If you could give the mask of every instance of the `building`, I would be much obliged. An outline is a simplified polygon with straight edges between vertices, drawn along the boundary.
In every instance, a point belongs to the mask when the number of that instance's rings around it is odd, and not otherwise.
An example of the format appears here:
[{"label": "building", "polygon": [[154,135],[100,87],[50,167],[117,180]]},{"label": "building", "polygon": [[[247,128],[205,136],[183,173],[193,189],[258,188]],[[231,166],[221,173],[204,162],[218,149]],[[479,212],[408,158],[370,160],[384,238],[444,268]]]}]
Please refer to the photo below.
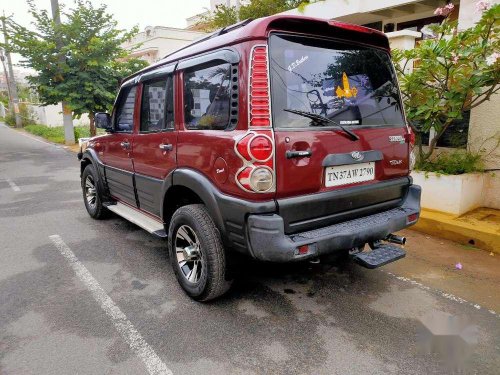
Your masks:
[{"label": "building", "polygon": [[183,47],[191,42],[204,36],[205,32],[177,28],[158,26],[153,27],[147,26],[145,30],[139,33],[122,46],[126,49],[131,50],[130,56],[141,58],[145,60],[150,64],[155,62],[172,52]]},{"label": "building", "polygon": [[439,21],[440,17],[435,17],[434,12],[437,7],[445,5],[447,1],[441,0],[380,0],[376,1],[356,0],[344,1],[346,0],[325,0],[310,4],[300,10],[294,9],[285,13],[289,14],[302,15],[321,18],[334,19],[340,21],[363,25],[387,32],[396,31],[406,29],[418,31],[426,24]]}]

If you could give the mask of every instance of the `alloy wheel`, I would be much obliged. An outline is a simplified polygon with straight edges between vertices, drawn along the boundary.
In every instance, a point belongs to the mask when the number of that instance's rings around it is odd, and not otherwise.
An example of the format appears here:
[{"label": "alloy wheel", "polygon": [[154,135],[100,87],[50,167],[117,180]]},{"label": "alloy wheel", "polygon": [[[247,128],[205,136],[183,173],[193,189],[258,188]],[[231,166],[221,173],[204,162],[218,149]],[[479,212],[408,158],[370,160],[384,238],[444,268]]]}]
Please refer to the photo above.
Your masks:
[{"label": "alloy wheel", "polygon": [[189,283],[196,284],[200,279],[203,271],[204,265],[203,253],[201,249],[201,244],[194,230],[188,225],[181,225],[177,231],[175,237],[175,247],[178,265],[182,274]]},{"label": "alloy wheel", "polygon": [[85,183],[85,196],[88,206],[93,210],[95,209],[97,202],[96,188],[95,185],[93,177],[89,174],[86,178]]}]

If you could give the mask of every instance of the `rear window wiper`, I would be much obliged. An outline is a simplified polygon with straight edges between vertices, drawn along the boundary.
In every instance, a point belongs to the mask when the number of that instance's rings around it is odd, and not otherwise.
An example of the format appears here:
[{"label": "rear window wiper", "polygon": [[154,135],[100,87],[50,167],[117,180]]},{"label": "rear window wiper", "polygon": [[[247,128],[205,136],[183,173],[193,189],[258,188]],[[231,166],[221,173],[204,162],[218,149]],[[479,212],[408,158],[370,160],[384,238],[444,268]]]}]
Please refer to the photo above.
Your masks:
[{"label": "rear window wiper", "polygon": [[309,112],[304,111],[285,108],[284,111],[302,116],[311,119],[315,121],[317,125],[322,126],[326,123],[334,124],[335,126],[339,128],[347,134],[348,134],[351,140],[355,141],[361,139],[357,135],[344,127],[335,121],[324,116]]}]

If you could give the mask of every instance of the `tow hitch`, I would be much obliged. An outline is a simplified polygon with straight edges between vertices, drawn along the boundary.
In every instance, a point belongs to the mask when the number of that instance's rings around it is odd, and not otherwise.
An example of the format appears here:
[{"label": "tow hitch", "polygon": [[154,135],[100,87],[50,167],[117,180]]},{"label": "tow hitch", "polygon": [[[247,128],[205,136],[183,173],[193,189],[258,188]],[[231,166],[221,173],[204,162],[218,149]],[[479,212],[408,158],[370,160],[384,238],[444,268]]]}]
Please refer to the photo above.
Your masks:
[{"label": "tow hitch", "polygon": [[[370,243],[371,251],[364,252],[360,251],[356,252],[351,252],[352,259],[360,265],[367,268],[372,269],[377,268],[400,259],[405,257],[406,253],[402,248],[388,243],[383,243],[379,241],[372,243]],[[386,241],[402,244],[406,242],[406,238],[392,235],[389,235]]]}]

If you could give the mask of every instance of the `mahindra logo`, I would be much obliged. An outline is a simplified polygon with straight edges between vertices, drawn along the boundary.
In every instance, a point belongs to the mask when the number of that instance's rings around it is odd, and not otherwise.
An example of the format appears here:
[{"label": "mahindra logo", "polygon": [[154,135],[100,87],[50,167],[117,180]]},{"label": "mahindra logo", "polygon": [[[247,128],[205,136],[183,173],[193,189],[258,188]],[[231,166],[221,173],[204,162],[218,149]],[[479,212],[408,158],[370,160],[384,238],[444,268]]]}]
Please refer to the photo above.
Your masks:
[{"label": "mahindra logo", "polygon": [[359,161],[363,160],[364,156],[361,152],[357,151],[353,151],[352,153],[351,151],[351,157],[355,160]]}]

